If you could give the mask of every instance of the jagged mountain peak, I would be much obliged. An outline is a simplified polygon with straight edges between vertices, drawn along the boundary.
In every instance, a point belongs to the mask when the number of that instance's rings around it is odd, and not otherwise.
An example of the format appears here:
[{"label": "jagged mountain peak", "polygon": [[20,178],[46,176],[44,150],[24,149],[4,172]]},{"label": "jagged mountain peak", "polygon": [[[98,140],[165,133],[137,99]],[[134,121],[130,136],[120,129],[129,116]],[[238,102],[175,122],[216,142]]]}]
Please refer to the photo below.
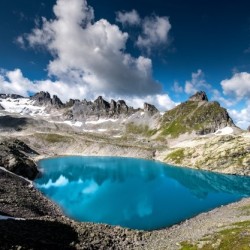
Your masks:
[{"label": "jagged mountain peak", "polygon": [[41,91],[37,93],[33,95],[33,96],[29,98],[34,101],[34,105],[41,106],[51,106],[56,108],[60,108],[64,107],[64,105],[60,99],[55,95],[53,95],[52,99],[49,92]]},{"label": "jagged mountain peak", "polygon": [[199,91],[197,92],[189,98],[189,101],[207,101],[208,103],[208,98],[206,92],[202,91]]},{"label": "jagged mountain peak", "polygon": [[182,134],[195,132],[196,134],[201,135],[212,133],[227,126],[231,127],[235,127],[233,121],[229,115],[226,109],[220,106],[219,102],[215,101],[209,102],[205,92],[201,91],[194,95],[189,98],[189,100],[180,104],[171,110],[167,111],[163,116],[162,120],[161,129],[162,134],[174,137],[177,137]]},{"label": "jagged mountain peak", "polygon": [[144,112],[148,112],[153,115],[154,114],[159,112],[159,110],[153,105],[145,102],[144,105]]}]

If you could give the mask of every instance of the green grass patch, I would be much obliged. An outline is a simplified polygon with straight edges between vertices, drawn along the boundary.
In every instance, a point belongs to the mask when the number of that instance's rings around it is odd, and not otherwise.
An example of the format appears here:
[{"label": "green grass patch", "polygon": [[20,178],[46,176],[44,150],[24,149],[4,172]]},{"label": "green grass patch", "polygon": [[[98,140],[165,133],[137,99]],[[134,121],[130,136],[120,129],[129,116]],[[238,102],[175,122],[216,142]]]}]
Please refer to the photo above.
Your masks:
[{"label": "green grass patch", "polygon": [[186,241],[184,242],[182,242],[181,245],[181,250],[196,250],[199,248],[195,245],[193,245],[193,244]]},{"label": "green grass patch", "polygon": [[178,149],[174,151],[167,155],[168,156],[164,159],[166,160],[170,160],[176,164],[181,164],[185,156],[184,153],[184,149]]},{"label": "green grass patch", "polygon": [[150,128],[146,125],[137,125],[133,123],[130,123],[126,125],[126,133],[131,134],[138,134],[143,135],[149,137],[150,137],[156,133],[158,131],[155,129],[148,129]]},{"label": "green grass patch", "polygon": [[36,133],[35,135],[36,137],[45,141],[49,143],[58,143],[62,142],[67,143],[65,142],[70,142],[74,139],[70,136],[67,136],[59,134],[52,133],[50,134],[40,133]]},{"label": "green grass patch", "polygon": [[[211,250],[215,249],[222,250],[229,250],[233,249],[242,250],[249,250],[250,248],[250,221],[245,221],[243,222],[233,223],[231,228],[225,229],[217,233],[210,235],[206,237],[206,243],[205,243],[198,247],[198,243],[194,244],[185,241],[181,243],[181,250],[194,250],[198,249],[207,250]],[[202,242],[202,240],[199,241]]]},{"label": "green grass patch", "polygon": [[241,213],[242,216],[250,216],[250,205],[245,205],[247,206],[240,207],[239,209]]}]

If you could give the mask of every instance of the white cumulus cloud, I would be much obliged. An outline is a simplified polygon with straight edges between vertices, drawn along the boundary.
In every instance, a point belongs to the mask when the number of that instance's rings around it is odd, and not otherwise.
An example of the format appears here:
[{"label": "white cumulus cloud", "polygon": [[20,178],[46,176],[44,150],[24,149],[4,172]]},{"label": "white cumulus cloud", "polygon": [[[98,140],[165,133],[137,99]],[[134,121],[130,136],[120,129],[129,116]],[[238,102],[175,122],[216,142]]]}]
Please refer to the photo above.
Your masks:
[{"label": "white cumulus cloud", "polygon": [[65,102],[69,100],[69,98],[77,99],[81,99],[86,98],[89,100],[94,100],[98,95],[102,95],[106,99],[109,101],[112,99],[120,100],[118,99],[125,99],[128,105],[137,108],[142,108],[144,101],[155,105],[159,110],[164,111],[173,108],[177,104],[166,94],[159,94],[147,95],[142,97],[138,96],[113,95],[107,92],[106,93],[94,92],[90,92],[86,85],[79,84],[75,84],[71,85],[62,81],[53,81],[49,79],[45,80],[38,80],[32,81],[24,76],[20,69],[16,69],[12,71],[0,70],[0,93],[13,94],[18,94],[24,96],[28,96],[29,92],[35,93],[41,91],[48,91],[52,95],[56,95],[60,98]]},{"label": "white cumulus cloud", "polygon": [[226,79],[220,82],[223,89],[223,93],[226,95],[231,95],[235,96],[238,100],[240,100],[244,98],[249,98],[250,96],[250,74],[246,72],[242,72],[238,73],[235,73],[230,79]]},{"label": "white cumulus cloud", "polygon": [[139,25],[141,21],[141,19],[137,11],[133,9],[133,10],[128,12],[124,12],[118,11],[116,14],[116,21],[122,23],[122,25]]},{"label": "white cumulus cloud", "polygon": [[[58,0],[54,8],[55,19],[49,20],[43,17],[41,25],[33,29],[31,33],[24,35],[23,40],[27,41],[31,47],[42,46],[48,50],[53,57],[48,66],[48,71],[50,75],[55,76],[61,81],[71,84],[80,84],[84,86],[91,92],[110,93],[122,95],[137,95],[141,96],[149,94],[155,94],[161,92],[161,84],[154,80],[152,76],[152,63],[151,59],[141,56],[136,58],[125,52],[128,34],[120,30],[118,26],[113,25],[104,19],[95,21],[93,8],[88,6],[86,0]],[[19,37],[18,41],[23,41]]]},{"label": "white cumulus cloud", "polygon": [[175,93],[182,93],[183,91],[183,87],[178,83],[180,82],[175,81],[173,87],[172,88]]},{"label": "white cumulus cloud", "polygon": [[171,25],[168,17],[160,17],[154,15],[150,17],[146,17],[143,21],[142,26],[142,33],[138,38],[136,44],[139,48],[144,49],[149,53],[151,52],[151,49],[157,46],[164,46],[168,45],[169,41],[169,32],[171,28]]},{"label": "white cumulus cloud", "polygon": [[247,129],[250,124],[250,102],[248,102],[248,103],[244,108],[240,110],[236,109],[229,109],[228,111],[230,115],[233,119],[238,127],[245,129]]},{"label": "white cumulus cloud", "polygon": [[23,75],[20,69],[16,69],[11,71],[6,71],[2,70],[0,73],[0,92],[8,94],[18,94],[24,96],[28,96],[29,91],[30,92],[49,91],[53,95],[58,95],[63,101],[67,101],[69,98],[73,98],[77,99],[81,96],[85,96],[88,91],[86,87],[79,84],[74,84],[73,87],[66,83],[62,81],[40,80],[42,81],[32,81],[25,77]]},{"label": "white cumulus cloud", "polygon": [[197,91],[204,90],[208,90],[212,87],[211,86],[210,84],[206,82],[204,73],[203,72],[201,69],[198,69],[197,72],[192,73],[192,79],[188,81],[186,81],[185,86],[185,93],[188,94],[193,94],[197,92]]}]

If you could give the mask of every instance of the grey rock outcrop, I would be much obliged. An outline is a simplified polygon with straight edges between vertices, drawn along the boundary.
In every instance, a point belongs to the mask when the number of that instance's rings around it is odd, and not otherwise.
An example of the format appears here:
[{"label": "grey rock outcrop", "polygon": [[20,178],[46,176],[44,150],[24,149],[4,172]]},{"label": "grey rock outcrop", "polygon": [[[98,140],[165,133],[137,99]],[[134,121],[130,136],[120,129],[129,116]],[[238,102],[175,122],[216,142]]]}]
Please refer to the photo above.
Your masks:
[{"label": "grey rock outcrop", "polygon": [[37,153],[28,147],[26,144],[19,140],[15,139],[16,140],[1,141],[0,144],[0,166],[3,167],[9,171],[21,176],[22,176],[31,180],[35,179],[39,172],[35,163],[30,157],[30,155],[36,155]]},{"label": "grey rock outcrop", "polygon": [[189,98],[189,101],[208,101],[208,98],[205,92],[203,91],[199,91],[193,95]]},{"label": "grey rock outcrop", "polygon": [[76,102],[80,102],[80,100],[76,99],[68,99],[70,100],[66,102],[65,107],[67,107],[68,108],[73,106]]},{"label": "grey rock outcrop", "polygon": [[64,107],[64,105],[59,98],[55,95],[51,98],[50,94],[47,92],[42,91],[37,93],[29,99],[35,101],[34,104],[34,105],[41,106],[53,107],[58,109]]},{"label": "grey rock outcrop", "polygon": [[117,110],[116,110],[118,114],[125,113],[127,113],[129,111],[129,107],[127,106],[125,101],[123,100],[118,100],[117,103]]},{"label": "grey rock outcrop", "polygon": [[60,99],[55,95],[53,95],[53,97],[51,101],[52,106],[54,106],[55,108],[59,108],[58,109],[63,107],[64,105]]},{"label": "grey rock outcrop", "polygon": [[108,112],[110,108],[110,104],[105,100],[101,97],[103,96],[99,96],[94,102],[95,110],[100,111]]},{"label": "grey rock outcrop", "polygon": [[70,107],[69,109],[65,111],[64,116],[65,119],[82,121],[83,120],[89,119],[110,118],[118,118],[122,116],[128,116],[134,113],[139,110],[130,107],[129,108],[124,100],[120,100],[116,101],[112,99],[110,103],[105,100],[104,100],[102,96],[100,96],[93,102],[85,100],[81,101],[77,100],[70,100],[70,103],[66,103],[66,107]]},{"label": "grey rock outcrop", "polygon": [[4,109],[0,103],[0,110],[4,110]]},{"label": "grey rock outcrop", "polygon": [[157,108],[153,105],[148,103],[144,103],[144,112],[148,113],[152,115],[153,115],[159,112]]},{"label": "grey rock outcrop", "polygon": [[49,93],[47,92],[42,91],[37,93],[29,99],[31,99],[31,100],[35,101],[34,105],[40,106],[44,106],[45,104],[45,106],[51,104],[51,97]]}]

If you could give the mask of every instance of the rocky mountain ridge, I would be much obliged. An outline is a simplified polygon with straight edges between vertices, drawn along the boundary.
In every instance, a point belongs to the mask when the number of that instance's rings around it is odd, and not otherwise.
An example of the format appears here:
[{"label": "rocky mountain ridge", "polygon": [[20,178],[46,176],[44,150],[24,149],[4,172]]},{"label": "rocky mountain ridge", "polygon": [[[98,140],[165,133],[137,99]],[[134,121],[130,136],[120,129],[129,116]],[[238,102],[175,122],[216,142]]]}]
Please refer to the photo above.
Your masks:
[{"label": "rocky mountain ridge", "polygon": [[[52,96],[47,92],[41,91],[28,98],[33,101],[33,106],[41,106],[45,107],[48,112],[52,109],[64,110],[63,118],[69,120],[79,120],[77,121],[85,120],[90,117],[101,118],[117,118],[131,115],[135,113],[140,110],[146,112],[150,115],[153,115],[159,112],[157,108],[153,104],[144,103],[144,110],[137,108],[129,107],[124,100],[120,100],[116,101],[112,99],[110,102],[106,101],[102,96],[100,96],[92,102],[85,99],[81,101],[78,99],[71,99],[67,102],[63,103],[58,96],[54,95]],[[4,94],[0,94],[0,98],[5,99],[10,98],[12,99],[25,98],[22,96],[12,94],[10,95]]]},{"label": "rocky mountain ridge", "polygon": [[[110,128],[124,130],[123,128],[129,126],[125,131],[135,133],[139,132],[146,135],[153,136],[153,134],[175,138],[183,134],[192,134],[193,132],[197,135],[204,135],[216,132],[218,130],[227,127],[236,127],[229,115],[226,109],[222,108],[218,102],[214,101],[209,101],[205,91],[200,91],[190,97],[187,101],[180,104],[174,108],[165,112],[163,117],[155,106],[145,102],[142,109],[138,108],[129,107],[124,100],[120,100],[116,101],[112,99],[109,103],[100,95],[96,100],[92,101],[74,99],[70,99],[68,102],[64,103],[55,95],[52,96],[47,92],[42,91],[29,98],[29,104],[40,109],[41,116],[55,114],[54,118],[62,122],[66,121],[73,124],[77,123],[80,128],[83,124],[86,131],[92,131],[94,125],[94,129],[105,131]],[[24,97],[17,95],[10,95],[0,94],[1,99],[12,98],[21,105],[18,99],[23,100]],[[24,106],[22,113],[26,114],[28,109]],[[100,123],[110,121],[108,126]],[[34,115],[39,111],[34,110]],[[115,120],[117,123],[113,124]]]},{"label": "rocky mountain ridge", "polygon": [[201,91],[190,97],[189,100],[180,104],[171,110],[165,112],[162,119],[161,124],[161,133],[164,135],[169,135],[173,137],[177,137],[182,134],[186,133],[190,133],[194,131],[198,135],[203,135],[216,132],[218,130],[227,127],[236,127],[233,121],[229,115],[226,109],[221,107],[217,101],[209,101],[205,92]]}]

